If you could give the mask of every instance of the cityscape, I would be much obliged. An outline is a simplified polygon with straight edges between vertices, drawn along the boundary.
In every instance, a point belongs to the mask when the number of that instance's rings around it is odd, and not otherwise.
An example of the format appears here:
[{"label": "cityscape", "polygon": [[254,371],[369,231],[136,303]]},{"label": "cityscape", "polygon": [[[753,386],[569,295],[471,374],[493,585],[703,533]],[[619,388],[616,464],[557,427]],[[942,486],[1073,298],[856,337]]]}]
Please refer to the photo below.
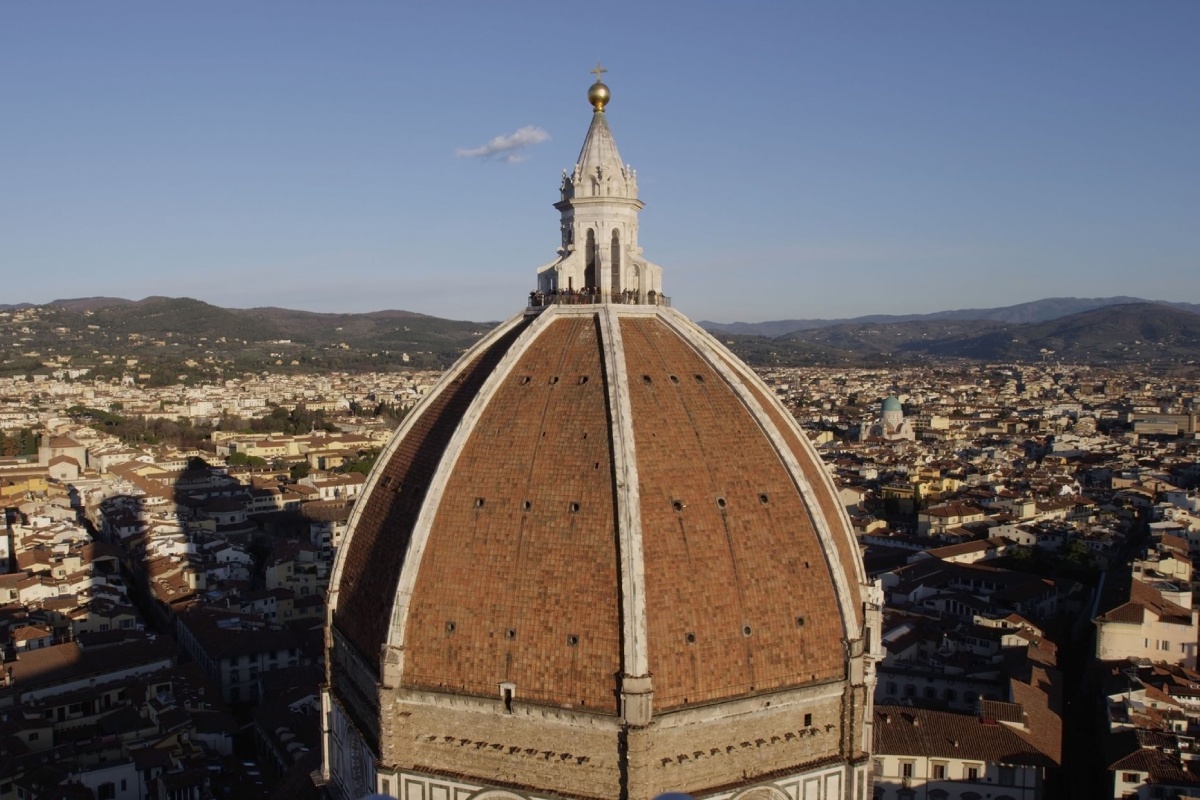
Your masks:
[{"label": "cityscape", "polygon": [[[960,364],[902,370],[776,367],[760,373],[819,449],[853,523],[867,569],[884,587],[883,655],[875,691],[874,786],[914,787],[949,781],[1022,797],[1066,796],[1068,780],[1099,796],[1121,797],[1146,789],[1193,792],[1191,730],[1200,715],[1200,617],[1192,602],[1192,557],[1200,547],[1200,440],[1197,436],[1197,379],[1076,365]],[[57,367],[53,372],[0,378],[5,455],[0,474],[8,530],[0,549],[5,665],[0,698],[7,755],[1,796],[41,797],[52,786],[79,784],[102,796],[152,797],[193,786],[222,797],[221,787],[285,797],[319,768],[324,599],[332,561],[366,477],[360,466],[386,447],[396,421],[373,413],[382,403],[406,413],[435,385],[440,371],[249,376],[217,384],[147,388],[132,370],[120,381],[96,381]],[[118,416],[173,423],[176,438],[141,442],[108,434]],[[184,448],[177,426],[211,427],[204,441]],[[283,432],[295,412],[307,412],[307,429]],[[17,322],[36,311],[3,312]]]},{"label": "cityscape", "polygon": [[[0,232],[6,291],[0,317],[0,800],[1189,800],[1200,789],[1200,334],[1192,175],[1200,116],[1178,99],[1198,55],[1187,31],[1196,11],[1167,2],[1148,11],[924,6],[905,9],[643,7],[618,1],[610,8],[521,9],[350,4],[337,13],[312,5],[67,13],[7,8],[1,62],[21,78],[0,149],[18,153]],[[613,51],[582,79],[580,39]]]}]

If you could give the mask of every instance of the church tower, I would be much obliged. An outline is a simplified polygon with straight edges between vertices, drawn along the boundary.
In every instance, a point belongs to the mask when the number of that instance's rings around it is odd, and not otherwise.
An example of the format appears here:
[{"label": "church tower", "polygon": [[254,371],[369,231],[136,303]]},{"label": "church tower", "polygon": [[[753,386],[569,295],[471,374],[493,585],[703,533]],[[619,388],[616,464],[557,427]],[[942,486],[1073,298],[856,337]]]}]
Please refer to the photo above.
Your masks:
[{"label": "church tower", "polygon": [[713,800],[867,800],[875,662],[881,657],[881,590],[866,578],[853,531],[830,475],[789,412],[753,371],[662,297],[661,269],[643,258],[637,240],[636,174],[621,162],[605,116],[610,90],[598,80],[587,93],[594,112],[578,162],[561,185],[562,246],[557,260],[541,268],[529,304],[474,345],[405,418],[366,481],[333,566],[328,599],[322,774],[330,797],[351,800],[376,791],[406,800],[647,800],[670,790]]}]

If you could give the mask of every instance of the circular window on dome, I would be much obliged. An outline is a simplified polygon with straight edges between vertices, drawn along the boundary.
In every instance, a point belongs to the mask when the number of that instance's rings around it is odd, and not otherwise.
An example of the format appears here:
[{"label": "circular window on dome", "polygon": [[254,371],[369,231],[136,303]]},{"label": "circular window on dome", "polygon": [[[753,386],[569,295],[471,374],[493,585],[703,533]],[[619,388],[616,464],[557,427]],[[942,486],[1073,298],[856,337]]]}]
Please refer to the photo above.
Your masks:
[{"label": "circular window on dome", "polygon": [[765,493],[759,494],[759,500],[761,504],[765,505],[769,503],[769,496]]},{"label": "circular window on dome", "polygon": [[567,634],[566,641],[569,646],[574,647],[579,644],[579,636],[576,634]]},{"label": "circular window on dome", "polygon": [[515,629],[510,628],[505,631],[505,640],[512,640],[516,638],[516,633]]},{"label": "circular window on dome", "polygon": [[648,386],[652,384],[652,379],[650,375],[643,375],[642,378],[643,383]]},{"label": "circular window on dome", "polygon": [[685,634],[685,640],[687,644],[695,644],[696,640],[696,636],[694,632],[689,632]]},{"label": "circular window on dome", "polygon": [[752,629],[750,625],[745,625],[742,630],[743,635],[749,637],[752,633]]}]

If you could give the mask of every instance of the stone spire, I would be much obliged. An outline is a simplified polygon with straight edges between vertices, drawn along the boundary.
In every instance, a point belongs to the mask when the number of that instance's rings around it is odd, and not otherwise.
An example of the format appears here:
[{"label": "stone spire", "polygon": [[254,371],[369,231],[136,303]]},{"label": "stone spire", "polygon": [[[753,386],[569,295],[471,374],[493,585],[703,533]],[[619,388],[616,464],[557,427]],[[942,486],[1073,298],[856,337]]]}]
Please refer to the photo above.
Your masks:
[{"label": "stone spire", "polygon": [[593,118],[576,163],[571,179],[574,197],[588,197],[601,196],[612,197],[637,202],[636,172],[622,161],[607,121],[606,115],[601,107],[593,112]]},{"label": "stone spire", "polygon": [[538,289],[543,292],[588,290],[606,301],[652,302],[661,295],[661,268],[646,261],[638,244],[638,213],[644,206],[639,199],[636,172],[622,161],[607,120],[605,109],[611,99],[610,89],[598,79],[605,70],[597,63],[595,83],[590,86],[587,97],[593,108],[592,120],[576,163],[570,172],[564,171],[560,186],[560,201],[554,205],[560,212],[561,245],[558,260],[539,269]]}]

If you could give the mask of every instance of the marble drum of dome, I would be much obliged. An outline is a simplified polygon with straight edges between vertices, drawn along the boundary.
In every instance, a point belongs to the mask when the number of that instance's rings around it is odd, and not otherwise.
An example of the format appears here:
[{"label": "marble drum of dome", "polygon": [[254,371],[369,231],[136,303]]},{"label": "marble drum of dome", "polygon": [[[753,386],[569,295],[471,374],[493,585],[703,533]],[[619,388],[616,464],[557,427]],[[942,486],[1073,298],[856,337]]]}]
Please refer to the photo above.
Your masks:
[{"label": "marble drum of dome", "polygon": [[612,93],[598,79],[587,94],[594,113],[577,162],[560,183],[560,245],[556,259],[540,268],[525,309],[487,335],[455,364],[405,420],[378,461],[337,555],[330,587],[323,778],[331,795],[350,798],[374,791],[419,798],[552,797],[650,798],[664,791],[686,791],[698,797],[806,796],[814,786],[823,798],[863,798],[870,744],[871,695],[879,649],[879,590],[866,579],[848,518],[813,447],[771,391],[738,359],[680,312],[663,293],[662,268],[645,259],[638,244],[636,173],[621,161],[605,115]]}]

